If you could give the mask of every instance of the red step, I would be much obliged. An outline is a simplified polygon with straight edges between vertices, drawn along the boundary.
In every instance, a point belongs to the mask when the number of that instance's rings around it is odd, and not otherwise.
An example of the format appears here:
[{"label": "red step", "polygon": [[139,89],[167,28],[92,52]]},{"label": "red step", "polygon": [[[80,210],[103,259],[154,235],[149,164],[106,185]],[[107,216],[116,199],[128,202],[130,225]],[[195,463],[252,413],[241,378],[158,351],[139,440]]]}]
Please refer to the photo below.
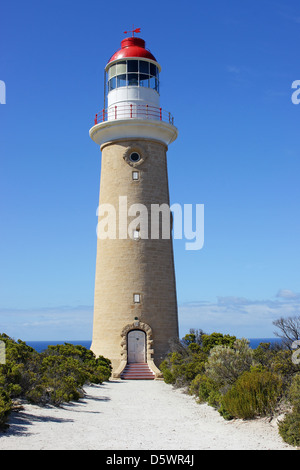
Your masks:
[{"label": "red step", "polygon": [[150,368],[147,363],[128,363],[125,368],[121,374],[121,379],[128,380],[153,380],[155,379],[155,375]]}]

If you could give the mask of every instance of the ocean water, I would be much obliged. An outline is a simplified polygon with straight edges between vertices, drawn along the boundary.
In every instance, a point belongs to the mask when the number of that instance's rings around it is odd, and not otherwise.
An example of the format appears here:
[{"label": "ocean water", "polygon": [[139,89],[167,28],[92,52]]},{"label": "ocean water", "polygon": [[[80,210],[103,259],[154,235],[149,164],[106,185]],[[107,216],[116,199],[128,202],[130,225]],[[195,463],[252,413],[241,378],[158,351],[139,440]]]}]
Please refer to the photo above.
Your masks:
[{"label": "ocean water", "polygon": [[282,341],[278,338],[254,338],[250,339],[249,338],[250,343],[250,347],[253,349],[256,349],[259,345],[261,343],[271,343],[271,345],[280,344],[281,342]]},{"label": "ocean water", "polygon": [[[39,353],[47,349],[48,345],[54,345],[68,343],[76,345],[80,345],[88,349],[90,349],[91,344],[91,340],[81,340],[76,341],[70,340],[70,341],[67,340],[63,341],[28,341],[25,343],[35,349]],[[249,340],[251,349],[254,349],[258,347],[260,343],[269,343],[273,344],[276,343],[280,343],[280,339],[276,338],[253,338]]]},{"label": "ocean water", "polygon": [[91,340],[81,340],[76,341],[70,340],[71,341],[66,340],[64,341],[26,341],[26,344],[31,347],[35,349],[39,353],[45,350],[48,346],[61,344],[68,343],[75,345],[80,345],[88,349],[90,349],[91,344]]}]

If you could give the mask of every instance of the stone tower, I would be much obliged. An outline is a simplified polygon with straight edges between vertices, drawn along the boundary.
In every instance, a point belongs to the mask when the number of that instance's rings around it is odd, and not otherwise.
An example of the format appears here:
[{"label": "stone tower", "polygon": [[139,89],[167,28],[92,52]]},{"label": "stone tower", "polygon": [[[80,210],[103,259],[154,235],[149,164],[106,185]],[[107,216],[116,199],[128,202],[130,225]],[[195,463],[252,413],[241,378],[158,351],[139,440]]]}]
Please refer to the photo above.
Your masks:
[{"label": "stone tower", "polygon": [[96,115],[95,124],[90,130],[90,136],[100,147],[102,154],[98,227],[106,225],[107,231],[98,233],[95,288],[93,336],[91,348],[96,355],[103,355],[112,361],[114,377],[120,377],[128,363],[147,363],[156,378],[161,375],[157,367],[168,352],[170,339],[178,337],[178,322],[173,250],[170,223],[169,196],[166,153],[169,144],[176,139],[178,132],[174,125],[172,116],[160,108],[159,81],[160,66],[149,50],[145,48],[145,40],[132,36],[121,41],[121,48],[111,58],[105,68],[105,96],[107,84],[107,108]]}]

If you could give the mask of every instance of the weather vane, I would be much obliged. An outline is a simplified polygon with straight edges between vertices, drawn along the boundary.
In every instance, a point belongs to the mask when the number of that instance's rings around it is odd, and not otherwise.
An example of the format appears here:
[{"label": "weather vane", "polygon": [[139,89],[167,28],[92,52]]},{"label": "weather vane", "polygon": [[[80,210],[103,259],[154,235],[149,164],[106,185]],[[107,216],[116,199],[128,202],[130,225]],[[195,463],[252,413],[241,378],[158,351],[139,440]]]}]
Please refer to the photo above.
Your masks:
[{"label": "weather vane", "polygon": [[132,37],[134,37],[134,33],[140,33],[141,29],[142,28],[138,28],[134,29],[134,24],[133,26],[133,30],[125,31],[124,30],[124,34],[127,34],[132,33]]}]

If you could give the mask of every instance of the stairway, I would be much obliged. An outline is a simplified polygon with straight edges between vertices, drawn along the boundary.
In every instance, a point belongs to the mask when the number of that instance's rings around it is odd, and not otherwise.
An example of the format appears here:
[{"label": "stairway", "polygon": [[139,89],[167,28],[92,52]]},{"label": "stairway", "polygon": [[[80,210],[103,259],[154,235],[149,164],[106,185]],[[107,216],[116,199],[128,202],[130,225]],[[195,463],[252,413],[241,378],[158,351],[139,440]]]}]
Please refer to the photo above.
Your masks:
[{"label": "stairway", "polygon": [[125,368],[121,374],[121,379],[126,380],[153,380],[155,379],[155,375],[151,370],[147,363],[128,363]]}]

